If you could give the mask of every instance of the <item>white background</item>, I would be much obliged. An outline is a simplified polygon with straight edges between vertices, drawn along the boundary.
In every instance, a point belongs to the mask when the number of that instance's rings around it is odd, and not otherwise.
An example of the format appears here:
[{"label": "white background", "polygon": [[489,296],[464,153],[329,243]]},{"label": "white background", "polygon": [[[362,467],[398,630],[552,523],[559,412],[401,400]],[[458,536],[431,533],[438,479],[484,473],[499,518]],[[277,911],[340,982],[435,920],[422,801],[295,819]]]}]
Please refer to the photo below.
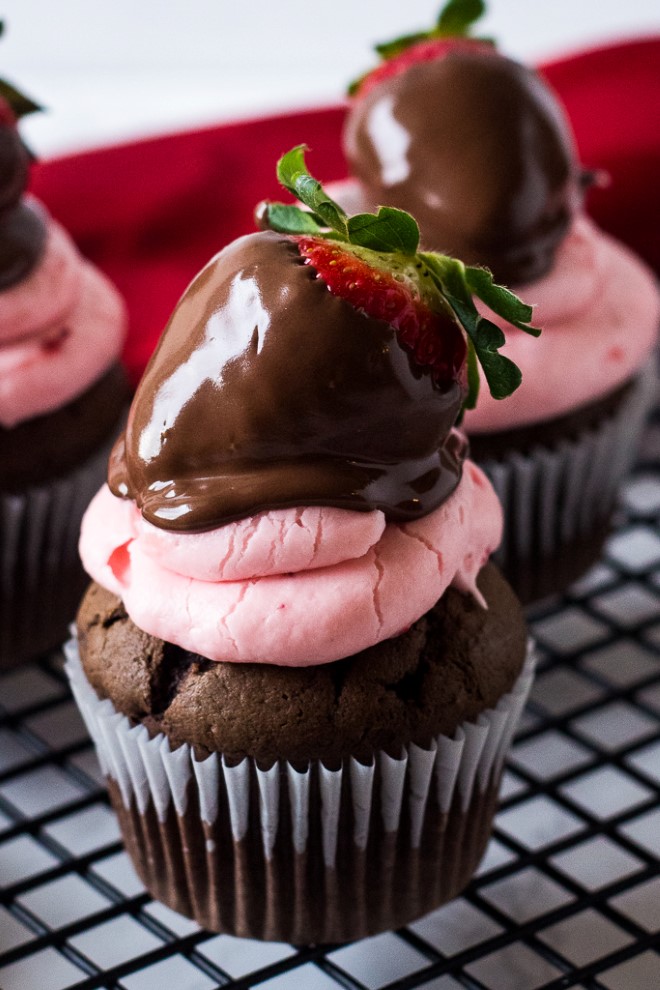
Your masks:
[{"label": "white background", "polygon": [[[48,113],[26,120],[23,133],[40,156],[217,120],[250,116],[275,109],[335,102],[341,98],[346,83],[372,64],[371,44],[401,33],[430,26],[443,0],[257,0],[8,0],[1,9],[7,28],[1,43],[1,73],[48,107]],[[482,31],[497,38],[505,52],[534,61],[603,41],[660,32],[660,0],[491,0]]]}]

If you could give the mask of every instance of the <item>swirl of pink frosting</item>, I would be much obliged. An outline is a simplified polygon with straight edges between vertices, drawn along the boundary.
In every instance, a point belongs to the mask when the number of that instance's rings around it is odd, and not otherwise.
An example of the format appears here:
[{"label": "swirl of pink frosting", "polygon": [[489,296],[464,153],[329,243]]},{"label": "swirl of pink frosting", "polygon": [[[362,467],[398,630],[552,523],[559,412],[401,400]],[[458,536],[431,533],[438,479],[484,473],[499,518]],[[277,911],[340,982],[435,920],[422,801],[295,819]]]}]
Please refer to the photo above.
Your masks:
[{"label": "swirl of pink frosting", "polygon": [[0,293],[0,426],[10,428],[18,423],[61,407],[91,386],[119,357],[126,333],[127,319],[123,301],[114,287],[97,269],[83,259],[67,234],[52,218],[48,217],[46,244],[40,261],[25,279]]},{"label": "swirl of pink frosting", "polygon": [[543,330],[538,340],[508,325],[478,302],[479,310],[504,329],[508,340],[501,351],[518,365],[524,378],[518,390],[504,402],[493,400],[483,379],[477,408],[466,413],[464,427],[468,433],[485,433],[527,425],[562,415],[609,394],[634,376],[648,359],[656,343],[660,318],[660,297],[653,274],[631,251],[596,227],[592,222],[582,215],[561,244],[550,274],[516,292],[534,308],[533,322]]},{"label": "swirl of pink frosting", "polygon": [[411,523],[387,523],[381,511],[362,512],[320,507],[271,511],[203,533],[183,534],[157,529],[143,520],[134,502],[117,498],[104,485],[89,507],[83,521],[79,550],[86,570],[102,586],[120,596],[135,625],[151,634],[215,661],[261,662],[307,667],[340,659],[404,631],[435,604],[450,584],[484,604],[476,585],[477,574],[501,539],[503,513],[489,481],[476,465],[466,460],[461,481],[451,497],[435,511]]}]

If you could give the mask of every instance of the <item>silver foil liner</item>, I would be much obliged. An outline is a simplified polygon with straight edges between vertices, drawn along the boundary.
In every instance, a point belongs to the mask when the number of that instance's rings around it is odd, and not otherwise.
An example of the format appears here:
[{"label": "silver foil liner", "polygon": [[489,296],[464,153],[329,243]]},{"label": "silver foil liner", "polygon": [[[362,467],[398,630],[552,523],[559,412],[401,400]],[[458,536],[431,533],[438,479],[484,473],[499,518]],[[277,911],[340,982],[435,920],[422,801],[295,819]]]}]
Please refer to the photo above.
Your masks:
[{"label": "silver foil liner", "polygon": [[351,757],[336,769],[314,760],[302,769],[282,760],[265,769],[248,757],[235,764],[217,752],[200,759],[186,743],[173,751],[164,733],[151,737],[146,728],[116,711],[111,701],[99,699],[82,670],[75,639],[64,646],[71,687],[96,748],[122,828],[124,840],[140,876],[154,896],[208,928],[244,936],[304,943],[344,941],[405,924],[456,895],[471,878],[488,840],[503,763],[530,688],[535,664],[532,645],[513,689],[473,722],[461,724],[451,738],[440,734],[426,750],[413,744],[403,747],[398,759],[380,751],[368,766]]},{"label": "silver foil liner", "polygon": [[74,470],[44,485],[31,487],[21,494],[0,494],[0,667],[7,667],[56,647],[66,640],[70,623],[75,614],[88,579],[84,573],[78,553],[78,543],[82,517],[90,501],[105,479],[109,454],[114,440],[114,434],[104,445]]},{"label": "silver foil liner", "polygon": [[503,540],[493,557],[522,600],[527,602],[561,590],[591,565],[600,554],[621,484],[635,462],[645,424],[658,396],[658,374],[653,360],[637,377],[616,410],[599,424],[576,438],[559,441],[551,447],[537,446],[527,453],[513,451],[501,458],[478,460],[479,465],[488,476],[503,506],[505,524]]}]

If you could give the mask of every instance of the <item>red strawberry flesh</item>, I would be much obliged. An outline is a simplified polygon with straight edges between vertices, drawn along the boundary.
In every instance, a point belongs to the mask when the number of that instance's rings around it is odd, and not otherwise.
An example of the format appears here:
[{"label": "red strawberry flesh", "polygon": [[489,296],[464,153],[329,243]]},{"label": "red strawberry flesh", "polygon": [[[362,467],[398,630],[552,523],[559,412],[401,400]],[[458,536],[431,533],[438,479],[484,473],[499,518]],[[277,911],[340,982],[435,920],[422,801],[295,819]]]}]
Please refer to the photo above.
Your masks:
[{"label": "red strawberry flesh", "polygon": [[388,272],[374,268],[366,261],[345,249],[338,242],[310,236],[295,237],[301,255],[306,263],[312,266],[331,292],[371,318],[385,321],[393,327],[401,344],[411,353],[417,366],[431,368],[434,382],[443,390],[457,382],[465,387],[467,347],[464,333],[458,324],[448,313],[435,311],[422,299],[415,296],[407,285]]},{"label": "red strawberry flesh", "polygon": [[400,75],[417,64],[438,60],[455,51],[493,55],[498,54],[495,46],[491,43],[463,37],[450,37],[429,39],[417,42],[396,55],[382,62],[360,82],[356,96],[361,99],[385,80]]}]

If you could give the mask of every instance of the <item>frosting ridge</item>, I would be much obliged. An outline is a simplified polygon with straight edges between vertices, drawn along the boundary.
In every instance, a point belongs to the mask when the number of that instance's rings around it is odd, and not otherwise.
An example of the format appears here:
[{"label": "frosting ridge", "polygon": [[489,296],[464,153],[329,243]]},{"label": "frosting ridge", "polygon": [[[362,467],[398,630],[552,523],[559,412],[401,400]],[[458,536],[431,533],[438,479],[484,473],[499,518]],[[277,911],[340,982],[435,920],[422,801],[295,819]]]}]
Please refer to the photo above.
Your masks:
[{"label": "frosting ridge", "polygon": [[[381,513],[335,509],[337,525],[329,528],[327,543],[331,550],[333,532],[341,532],[344,521],[365,533],[348,558],[346,544],[335,553],[336,563],[308,569],[228,580],[204,580],[171,570],[172,562],[149,546],[134,502],[116,497],[105,486],[92,502],[83,521],[80,550],[84,566],[96,581],[121,597],[132,620],[145,631],[212,660],[303,666],[335,661],[402,632],[434,605],[450,584],[480,599],[475,583],[478,572],[501,538],[502,514],[496,495],[480,468],[467,460],[461,481],[451,496],[438,508],[416,521],[384,523]],[[213,533],[175,535],[181,541],[197,541],[193,558],[205,542],[212,544],[219,537]],[[285,529],[296,525],[296,509],[288,509],[279,519]],[[224,545],[228,545],[240,524],[229,523]],[[265,540],[272,546],[272,531]],[[182,569],[180,558],[174,565]]]},{"label": "frosting ridge", "polygon": [[83,260],[66,232],[51,218],[46,215],[46,238],[43,252],[38,262],[22,280],[0,292],[0,426],[10,428],[18,423],[61,407],[95,382],[119,357],[125,336],[127,320],[124,304],[114,287],[95,267]]}]

